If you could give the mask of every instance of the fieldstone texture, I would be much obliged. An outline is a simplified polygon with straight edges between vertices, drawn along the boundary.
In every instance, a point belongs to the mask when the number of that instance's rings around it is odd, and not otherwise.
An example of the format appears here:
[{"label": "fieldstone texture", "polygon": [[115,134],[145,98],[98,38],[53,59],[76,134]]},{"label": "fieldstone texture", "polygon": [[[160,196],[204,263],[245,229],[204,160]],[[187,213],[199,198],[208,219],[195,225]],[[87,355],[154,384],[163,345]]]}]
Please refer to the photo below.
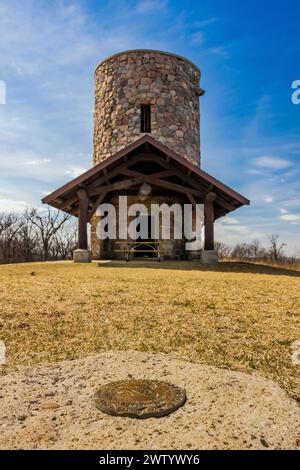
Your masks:
[{"label": "fieldstone texture", "polygon": [[[182,449],[299,449],[300,407],[279,385],[256,374],[247,374],[194,363],[172,355],[153,354],[131,351],[121,351],[95,355],[76,360],[44,365],[23,369],[19,372],[0,377],[0,394],[1,398],[0,417],[1,428],[0,439],[0,449]],[[168,416],[143,420],[111,416],[98,410],[93,403],[93,396],[100,386],[115,380],[123,380],[129,378],[159,380],[171,382],[186,390],[187,400],[184,406]]]},{"label": "fieldstone texture", "polygon": [[94,164],[97,164],[142,136],[140,109],[141,104],[151,104],[151,135],[156,139],[193,163],[199,166],[200,162],[199,113],[199,96],[201,92],[199,87],[200,73],[199,69],[189,61],[179,56],[159,51],[136,50],[119,53],[105,60],[96,68],[95,77],[94,151]]}]

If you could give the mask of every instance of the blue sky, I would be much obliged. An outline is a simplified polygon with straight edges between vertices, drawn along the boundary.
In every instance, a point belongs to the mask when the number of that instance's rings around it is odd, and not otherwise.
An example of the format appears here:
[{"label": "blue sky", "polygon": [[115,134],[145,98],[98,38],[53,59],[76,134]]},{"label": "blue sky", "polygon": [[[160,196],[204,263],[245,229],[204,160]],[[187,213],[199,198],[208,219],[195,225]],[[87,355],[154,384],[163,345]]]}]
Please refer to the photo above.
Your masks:
[{"label": "blue sky", "polygon": [[133,48],[154,48],[182,54],[197,64],[202,72],[201,86],[207,91],[201,102],[202,168],[251,199],[252,205],[241,209],[217,223],[217,238],[230,243],[259,239],[266,245],[267,234],[278,233],[282,242],[287,242],[290,254],[300,249],[300,105],[293,105],[291,100],[293,80],[300,80],[300,5],[298,1],[260,0],[241,2],[230,0],[174,1],[161,0],[99,1],[66,1],[0,0],[0,80],[6,83],[6,105],[0,104],[0,211],[21,210],[28,205],[38,206],[42,197],[92,165],[93,108],[93,72],[98,62],[112,53]]}]

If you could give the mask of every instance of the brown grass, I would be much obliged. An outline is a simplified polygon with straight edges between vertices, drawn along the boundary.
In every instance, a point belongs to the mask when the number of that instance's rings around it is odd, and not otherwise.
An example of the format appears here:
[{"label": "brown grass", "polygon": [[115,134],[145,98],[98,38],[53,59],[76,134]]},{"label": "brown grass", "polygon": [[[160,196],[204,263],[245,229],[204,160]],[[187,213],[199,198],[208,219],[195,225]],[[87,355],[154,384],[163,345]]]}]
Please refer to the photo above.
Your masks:
[{"label": "brown grass", "polygon": [[249,261],[245,260],[231,258],[227,258],[222,260],[224,261],[222,262],[246,262],[250,264],[273,267],[281,269],[294,270],[299,271],[300,273],[300,263],[296,262],[280,261],[276,262],[271,260],[253,260]]},{"label": "brown grass", "polygon": [[[291,359],[291,343],[300,338],[300,272],[240,263],[222,263],[217,268],[202,267],[196,262],[132,262],[128,264],[113,262],[100,264],[80,265],[69,262],[51,262],[0,266],[0,338],[6,342],[8,362],[2,369],[4,373],[21,364],[29,364],[81,357],[93,352],[114,349],[131,349],[155,352],[175,352],[199,362],[242,371],[253,372],[275,379],[294,397],[300,399],[299,366],[293,365]],[[36,276],[31,275],[32,270],[36,272]]]}]

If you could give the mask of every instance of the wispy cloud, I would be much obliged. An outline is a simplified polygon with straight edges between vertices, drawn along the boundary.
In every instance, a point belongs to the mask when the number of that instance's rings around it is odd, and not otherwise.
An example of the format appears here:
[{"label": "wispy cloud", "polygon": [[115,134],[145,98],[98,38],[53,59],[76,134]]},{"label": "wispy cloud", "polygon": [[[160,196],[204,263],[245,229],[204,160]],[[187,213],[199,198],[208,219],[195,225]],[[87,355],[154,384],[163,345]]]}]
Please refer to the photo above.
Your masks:
[{"label": "wispy cloud", "polygon": [[24,160],[23,165],[36,166],[44,165],[49,163],[51,160],[47,158],[43,158],[41,159],[37,159],[25,161]]},{"label": "wispy cloud", "polygon": [[29,205],[27,202],[18,200],[8,199],[1,199],[0,197],[0,212],[4,212],[7,213],[11,212],[15,212],[19,213],[24,211],[25,209],[29,207]]},{"label": "wispy cloud", "polygon": [[[299,221],[283,221],[279,216],[299,214],[299,158],[300,154],[299,133],[295,114],[293,123],[288,114],[297,111],[287,98],[289,109],[283,108],[276,87],[282,95],[285,85],[282,79],[284,73],[292,73],[291,66],[283,67],[283,74],[277,74],[276,64],[272,71],[272,63],[262,64],[260,53],[270,53],[268,44],[273,43],[268,35],[262,52],[259,42],[264,36],[254,37],[252,28],[245,32],[248,44],[241,37],[237,40],[234,28],[228,27],[232,19],[247,27],[247,19],[220,6],[217,15],[210,1],[188,3],[159,0],[144,0],[97,2],[86,2],[82,0],[57,0],[50,2],[39,0],[0,0],[0,59],[1,79],[7,84],[7,105],[0,107],[0,197],[10,209],[13,204],[28,203],[38,205],[42,193],[50,192],[92,165],[93,105],[93,74],[95,65],[106,56],[124,49],[141,48],[152,48],[172,51],[187,56],[201,68],[206,96],[201,100],[202,112],[201,128],[203,163],[204,168],[251,199],[252,204],[223,219],[227,222],[217,224],[219,232],[230,243],[248,239],[266,233],[283,233],[284,240],[299,245]],[[257,68],[252,67],[254,50],[258,57]],[[285,213],[278,212],[279,206],[289,212]],[[270,78],[271,71],[277,77],[275,81]],[[274,44],[273,53],[277,55]]]},{"label": "wispy cloud", "polygon": [[235,225],[239,224],[239,223],[238,219],[234,218],[235,217],[227,216],[229,217],[225,217],[227,218],[222,221],[223,225]]},{"label": "wispy cloud", "polygon": [[141,0],[137,3],[136,7],[136,11],[141,14],[165,11],[167,7],[168,3],[166,0]]},{"label": "wispy cloud", "polygon": [[227,217],[216,222],[216,238],[232,246],[234,244],[240,242],[248,242],[255,239],[264,240],[265,236],[263,232],[258,231],[245,224],[240,224],[237,219],[234,223],[227,223]]},{"label": "wispy cloud", "polygon": [[78,166],[69,166],[65,172],[65,174],[70,176],[73,178],[75,178],[83,173],[89,169],[87,168],[82,167]]},{"label": "wispy cloud", "polygon": [[223,46],[217,46],[219,47],[215,47],[209,48],[209,52],[212,54],[220,56],[224,58],[229,58],[229,54],[230,55],[227,47]]},{"label": "wispy cloud", "polygon": [[191,42],[196,45],[202,45],[205,41],[205,36],[203,31],[196,31],[198,32],[194,32],[191,36]]},{"label": "wispy cloud", "polygon": [[280,219],[286,221],[292,222],[296,222],[300,221],[300,215],[292,214],[284,214],[280,216]]},{"label": "wispy cloud", "polygon": [[204,28],[211,25],[212,24],[214,24],[219,21],[219,18],[214,16],[215,17],[211,17],[201,20],[197,21],[192,25],[200,28]]},{"label": "wispy cloud", "polygon": [[270,156],[264,156],[256,158],[253,162],[253,164],[259,167],[264,168],[279,170],[285,169],[291,166],[292,164],[293,163],[288,160],[284,159]]}]

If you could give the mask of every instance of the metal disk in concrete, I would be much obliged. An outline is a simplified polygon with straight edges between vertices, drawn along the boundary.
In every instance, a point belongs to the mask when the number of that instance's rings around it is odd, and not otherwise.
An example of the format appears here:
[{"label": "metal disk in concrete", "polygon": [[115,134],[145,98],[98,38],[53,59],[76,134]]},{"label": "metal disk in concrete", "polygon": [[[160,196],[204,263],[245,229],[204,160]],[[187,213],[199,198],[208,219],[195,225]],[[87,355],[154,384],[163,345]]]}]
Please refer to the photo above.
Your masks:
[{"label": "metal disk in concrete", "polygon": [[155,380],[136,380],[132,379],[113,382],[107,384],[101,387],[95,394],[94,401],[98,409],[111,415],[138,418],[145,418],[165,416],[175,411],[185,403],[186,398],[186,394],[184,390],[173,384],[167,382]]}]

